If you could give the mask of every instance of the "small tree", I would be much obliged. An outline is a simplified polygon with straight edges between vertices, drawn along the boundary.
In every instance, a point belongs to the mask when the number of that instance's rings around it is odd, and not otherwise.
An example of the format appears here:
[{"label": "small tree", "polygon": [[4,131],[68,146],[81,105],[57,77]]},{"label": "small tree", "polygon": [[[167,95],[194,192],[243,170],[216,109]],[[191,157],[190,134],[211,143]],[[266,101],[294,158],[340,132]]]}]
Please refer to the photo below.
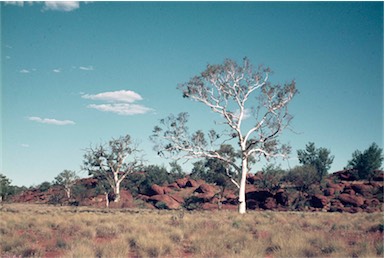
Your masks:
[{"label": "small tree", "polygon": [[310,186],[318,182],[318,174],[317,170],[314,166],[308,165],[304,165],[302,166],[297,166],[289,170],[287,174],[285,175],[284,180],[293,184],[299,191],[304,192],[302,193],[307,192],[310,188]]},{"label": "small tree", "polygon": [[[109,141],[107,146],[101,145],[89,148],[84,156],[83,169],[88,171],[89,175],[102,179],[106,179],[108,183],[113,190],[114,196],[114,202],[118,202],[120,199],[120,185],[123,180],[128,175],[139,170],[142,166],[140,159],[134,155],[139,152],[137,145],[132,143],[130,135],[126,135],[117,139],[113,139]],[[132,156],[131,162],[127,160],[129,156]]]},{"label": "small tree", "polygon": [[1,202],[6,199],[9,194],[10,196],[11,190],[10,192],[11,186],[11,180],[6,177],[5,175],[1,174],[0,175],[0,202]]},{"label": "small tree", "polygon": [[285,175],[286,172],[280,166],[276,166],[273,164],[267,164],[262,170],[262,178],[253,183],[259,187],[262,188],[266,188],[271,190],[274,191],[278,190],[281,186],[283,180],[282,179]]},{"label": "small tree", "polygon": [[71,190],[77,179],[79,179],[79,177],[77,176],[75,171],[68,170],[64,170],[56,177],[55,178],[55,184],[63,186],[66,193],[67,198],[70,199],[71,197]]},{"label": "small tree", "polygon": [[373,175],[375,170],[381,169],[384,157],[383,156],[383,150],[376,145],[378,144],[372,143],[370,147],[363,152],[356,150],[352,155],[352,160],[349,161],[346,168],[356,170],[358,179],[371,179]]},{"label": "small tree", "polygon": [[333,163],[334,157],[332,154],[330,157],[330,150],[329,150],[325,148],[316,148],[314,143],[313,142],[309,142],[306,146],[305,150],[299,150],[297,151],[299,162],[304,165],[310,165],[315,167],[317,171],[318,177],[318,181],[322,181],[323,177],[327,175],[328,170],[329,170],[332,163]]},{"label": "small tree", "polygon": [[51,188],[52,184],[50,182],[46,181],[42,182],[38,187],[38,188],[41,192],[45,192],[49,190]]},{"label": "small tree", "polygon": [[[223,120],[221,124],[228,125],[227,129],[219,133],[211,129],[207,135],[202,130],[189,134],[187,124],[188,117],[187,113],[181,113],[176,117],[172,115],[160,121],[160,126],[155,126],[152,138],[156,144],[155,148],[159,155],[176,159],[209,158],[217,159],[232,167],[238,175],[238,180],[232,178],[232,182],[239,188],[239,210],[241,214],[246,212],[246,177],[250,170],[249,162],[253,157],[258,161],[261,157],[269,158],[281,156],[286,157],[290,150],[289,146],[280,144],[278,137],[289,124],[291,117],[288,112],[287,106],[297,92],[294,80],[284,85],[273,85],[267,80],[271,71],[260,66],[256,71],[252,66],[246,57],[241,67],[232,60],[225,60],[224,64],[218,65],[210,65],[199,75],[194,77],[188,82],[180,85],[179,89],[183,92],[183,96],[204,104],[213,112],[218,114]],[[230,141],[239,147],[240,158],[234,159],[226,154],[222,154],[217,151],[219,146]],[[254,120],[249,123],[243,123],[247,120]],[[244,127],[249,124],[249,128]]]},{"label": "small tree", "polygon": [[170,174],[174,176],[175,177],[181,178],[186,175],[183,172],[182,168],[178,163],[177,161],[173,161],[169,163],[170,167]]}]

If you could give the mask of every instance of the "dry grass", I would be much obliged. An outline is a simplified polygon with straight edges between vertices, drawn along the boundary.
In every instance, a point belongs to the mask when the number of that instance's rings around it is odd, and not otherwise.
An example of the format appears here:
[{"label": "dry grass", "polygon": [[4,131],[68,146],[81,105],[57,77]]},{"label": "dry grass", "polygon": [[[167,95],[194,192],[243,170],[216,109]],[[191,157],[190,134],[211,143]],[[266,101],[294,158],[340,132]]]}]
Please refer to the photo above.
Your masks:
[{"label": "dry grass", "polygon": [[97,209],[82,207],[58,207],[38,205],[7,204],[1,207],[0,216],[0,257],[20,256],[27,257],[35,256],[58,257],[182,257],[186,256],[199,257],[383,257],[383,213],[369,214],[305,213],[250,212],[244,216],[232,211],[210,212],[196,212],[112,209]]}]

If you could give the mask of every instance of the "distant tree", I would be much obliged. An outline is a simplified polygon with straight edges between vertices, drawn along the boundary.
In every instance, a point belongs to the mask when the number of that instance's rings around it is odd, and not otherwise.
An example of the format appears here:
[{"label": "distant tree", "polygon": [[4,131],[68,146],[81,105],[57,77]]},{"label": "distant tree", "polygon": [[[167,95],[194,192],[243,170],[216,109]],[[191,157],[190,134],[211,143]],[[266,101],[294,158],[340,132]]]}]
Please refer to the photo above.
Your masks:
[{"label": "distant tree", "polygon": [[[130,174],[138,171],[142,166],[141,161],[136,155],[139,151],[138,146],[132,143],[131,136],[127,135],[117,139],[113,139],[109,141],[107,146],[99,145],[89,148],[84,156],[83,167],[89,174],[100,179],[105,179],[113,190],[114,196],[114,202],[119,202],[120,198],[120,185],[124,178],[125,178]],[[129,157],[131,157],[131,161],[127,161]]]},{"label": "distant tree", "polygon": [[42,192],[48,191],[49,187],[50,189],[52,185],[50,182],[46,181],[42,182],[38,187],[38,189]]},{"label": "distant tree", "polygon": [[266,188],[272,190],[276,190],[280,188],[283,180],[282,180],[286,173],[286,171],[282,169],[279,165],[277,166],[273,164],[267,164],[262,170],[262,178],[254,183],[255,184],[259,187],[262,188]]},{"label": "distant tree", "polygon": [[[235,183],[239,180],[237,177],[237,173],[234,172],[233,168],[226,163],[218,159],[211,158],[207,158],[196,162],[193,165],[191,176],[194,179],[202,179],[209,183],[213,183],[220,187],[221,191],[219,192],[218,205],[220,210],[222,206],[222,199],[224,196],[225,190],[234,185],[232,182],[232,179]],[[236,154],[232,145],[224,144],[216,151],[222,155],[234,156],[233,157],[234,160],[238,155]]]},{"label": "distant tree", "polygon": [[11,180],[6,177],[5,175],[1,174],[0,175],[0,202],[1,202],[7,198],[11,193]]},{"label": "distant tree", "polygon": [[299,150],[297,151],[299,162],[304,165],[310,165],[315,167],[317,171],[318,177],[318,181],[321,181],[327,174],[329,169],[330,169],[332,162],[333,164],[334,156],[330,154],[330,150],[329,150],[325,148],[316,148],[314,142],[310,142],[306,145],[305,150]]},{"label": "distant tree", "polygon": [[[228,165],[229,164],[218,159],[212,158],[206,158],[203,160],[201,160],[194,163],[191,175],[193,179],[202,179],[209,183],[214,183],[220,186],[227,186],[229,182],[234,181],[234,185],[238,181],[237,174],[232,167]],[[221,155],[226,156],[233,161],[237,158],[239,158],[239,154],[235,153],[233,146],[228,144],[222,144],[216,152],[220,153]]]},{"label": "distant tree", "polygon": [[55,178],[55,184],[63,186],[66,193],[67,198],[70,199],[71,197],[71,190],[77,179],[79,179],[75,171],[68,170],[64,170],[56,177]]},{"label": "distant tree", "polygon": [[173,161],[169,163],[170,167],[171,167],[170,170],[170,174],[174,175],[173,176],[181,178],[181,177],[185,176],[183,172],[182,168],[178,163],[177,161]]},{"label": "distant tree", "polygon": [[[239,180],[232,178],[232,182],[239,188],[239,212],[242,214],[246,212],[246,178],[250,168],[248,163],[252,157],[258,160],[261,158],[286,157],[290,150],[289,145],[280,145],[278,137],[288,125],[291,120],[287,107],[297,91],[294,81],[284,85],[273,85],[267,80],[271,70],[261,67],[254,69],[246,57],[242,65],[238,65],[235,61],[227,59],[222,65],[210,65],[199,75],[194,77],[188,82],[180,85],[179,89],[183,92],[183,96],[204,104],[214,113],[218,113],[223,120],[223,125],[227,125],[229,130],[225,130],[219,133],[211,129],[207,136],[201,129],[190,135],[187,128],[188,117],[187,113],[181,113],[177,116],[172,115],[160,121],[160,126],[155,126],[152,138],[159,155],[176,159],[183,158],[187,159],[200,158],[208,158],[220,160],[233,168]],[[230,141],[239,147],[240,158],[234,159],[226,155],[222,155],[216,151],[220,145]],[[250,128],[243,128],[248,124]],[[244,123],[247,118],[248,122]]]},{"label": "distant tree", "polygon": [[317,169],[314,166],[310,165],[304,165],[302,166],[297,166],[292,169],[290,169],[286,175],[285,174],[284,180],[293,184],[296,188],[302,192],[307,192],[305,191],[309,190],[310,186],[318,182],[319,177]]},{"label": "distant tree", "polygon": [[140,186],[142,194],[143,193],[148,193],[148,192],[153,184],[161,185],[165,184],[170,183],[172,182],[174,178],[173,177],[167,170],[164,166],[152,165],[148,165],[143,168],[144,173],[145,171],[145,176],[143,182],[141,182]]},{"label": "distant tree", "polygon": [[347,169],[352,169],[357,171],[357,175],[358,179],[371,179],[374,173],[374,171],[382,168],[382,164],[384,159],[383,155],[383,151],[376,143],[372,143],[370,147],[363,152],[356,150],[352,155],[352,160],[348,161]]}]

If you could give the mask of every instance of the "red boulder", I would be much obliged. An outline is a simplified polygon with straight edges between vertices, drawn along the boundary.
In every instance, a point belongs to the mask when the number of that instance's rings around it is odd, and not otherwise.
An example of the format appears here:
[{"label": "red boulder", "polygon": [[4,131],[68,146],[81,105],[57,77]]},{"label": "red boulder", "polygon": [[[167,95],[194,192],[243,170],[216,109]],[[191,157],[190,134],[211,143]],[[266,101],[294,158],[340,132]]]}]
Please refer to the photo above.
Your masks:
[{"label": "red boulder", "polygon": [[345,205],[351,205],[355,207],[359,207],[363,205],[364,203],[364,199],[362,197],[354,195],[350,195],[345,193],[338,195],[338,199]]},{"label": "red boulder", "polygon": [[153,195],[155,196],[151,196],[148,200],[154,202],[155,204],[155,206],[160,205],[160,204],[165,205],[165,208],[170,209],[176,209],[180,208],[180,203],[179,203],[173,198],[167,195]]}]

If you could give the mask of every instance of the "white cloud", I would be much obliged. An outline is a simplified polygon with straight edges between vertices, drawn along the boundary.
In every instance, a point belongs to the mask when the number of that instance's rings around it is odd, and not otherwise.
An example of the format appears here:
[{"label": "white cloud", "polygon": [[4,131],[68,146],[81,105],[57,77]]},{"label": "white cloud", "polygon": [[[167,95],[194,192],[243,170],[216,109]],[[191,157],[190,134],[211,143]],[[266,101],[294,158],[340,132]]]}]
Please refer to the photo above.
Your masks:
[{"label": "white cloud", "polygon": [[16,5],[22,7],[24,5],[24,1],[5,1],[5,4],[8,5]]},{"label": "white cloud", "polygon": [[30,146],[31,145],[27,144],[24,143],[19,145],[24,148],[29,148]]},{"label": "white cloud", "polygon": [[112,104],[99,104],[101,105],[92,104],[87,106],[88,108],[92,108],[101,111],[106,112],[110,112],[115,113],[121,115],[131,115],[144,114],[149,112],[153,110],[152,109],[138,104],[118,103],[114,103]]},{"label": "white cloud", "polygon": [[119,102],[132,103],[136,101],[142,100],[142,98],[139,94],[129,90],[121,90],[119,91],[105,92],[93,95],[87,94],[82,95],[82,98],[94,100],[98,100],[112,102]]},{"label": "white cloud", "polygon": [[29,3],[29,5],[35,4],[39,4],[43,3],[43,6],[42,11],[62,11],[67,12],[75,10],[79,8],[80,6],[80,2],[78,1],[46,1],[42,2],[34,1],[5,1],[6,6],[7,5],[15,5],[20,7],[24,7],[24,3]]},{"label": "white cloud", "polygon": [[61,125],[59,126],[66,125],[74,125],[75,123],[74,121],[68,120],[61,120],[46,118],[34,117],[30,117],[28,118],[30,121],[34,121],[39,123],[55,125]]},{"label": "white cloud", "polygon": [[79,68],[80,70],[89,71],[93,71],[94,70],[93,66],[80,66]]},{"label": "white cloud", "polygon": [[61,69],[59,68],[57,69],[53,69],[53,72],[56,73],[60,73],[61,71]]},{"label": "white cloud", "polygon": [[[252,111],[250,109],[246,108],[247,109],[244,109],[243,117],[242,120],[245,120],[252,116]],[[235,117],[238,118],[239,118],[240,114],[240,110],[238,108],[234,114]]]},{"label": "white cloud", "polygon": [[63,11],[66,12],[72,11],[79,8],[79,1],[45,1],[44,4],[43,10]]},{"label": "white cloud", "polygon": [[30,73],[30,70],[24,69],[23,69],[18,72],[22,73]]},{"label": "white cloud", "polygon": [[97,94],[92,95],[88,94],[82,94],[82,98],[100,101],[105,101],[110,103],[106,104],[91,104],[86,107],[94,109],[101,111],[115,113],[121,115],[131,115],[144,114],[153,111],[153,109],[147,107],[139,104],[135,104],[134,102],[142,100],[142,97],[137,93],[133,91],[129,90],[120,90],[118,91],[104,92]]}]

